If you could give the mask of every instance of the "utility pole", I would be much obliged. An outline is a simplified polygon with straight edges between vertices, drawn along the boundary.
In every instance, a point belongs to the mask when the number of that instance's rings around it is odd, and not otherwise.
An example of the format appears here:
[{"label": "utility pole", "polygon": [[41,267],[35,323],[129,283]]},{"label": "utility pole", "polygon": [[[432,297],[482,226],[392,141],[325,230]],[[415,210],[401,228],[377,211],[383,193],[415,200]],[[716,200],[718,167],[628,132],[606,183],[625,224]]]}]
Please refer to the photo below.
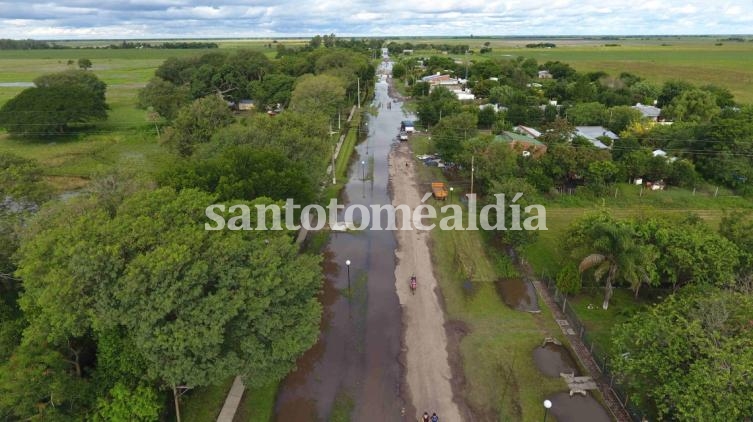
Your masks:
[{"label": "utility pole", "polygon": [[332,163],[331,165],[332,167],[332,184],[335,185],[336,183],[336,176],[335,157],[336,147],[333,143]]},{"label": "utility pole", "polygon": [[360,102],[360,78],[361,77],[357,78],[357,95],[358,97],[357,102],[357,106],[360,110],[361,107]]},{"label": "utility pole", "polygon": [[474,190],[473,191],[474,185],[474,181],[475,165],[474,167],[475,156],[472,156],[471,173],[471,184],[470,193],[473,194]]},{"label": "utility pole", "polygon": [[468,50],[466,50],[465,55],[465,78],[466,82],[468,78],[468,61],[467,56]]}]

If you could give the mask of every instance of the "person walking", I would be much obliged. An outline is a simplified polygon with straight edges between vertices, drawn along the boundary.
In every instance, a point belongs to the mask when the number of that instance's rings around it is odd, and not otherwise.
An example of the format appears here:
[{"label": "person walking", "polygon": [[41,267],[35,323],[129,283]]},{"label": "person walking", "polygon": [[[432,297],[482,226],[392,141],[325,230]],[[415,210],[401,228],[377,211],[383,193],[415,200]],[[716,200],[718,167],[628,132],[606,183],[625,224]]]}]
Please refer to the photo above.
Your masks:
[{"label": "person walking", "polygon": [[430,422],[430,418],[427,412],[424,412],[422,418],[422,422]]},{"label": "person walking", "polygon": [[433,413],[430,420],[432,422],[438,422],[439,420],[438,415],[437,417],[436,413]]}]

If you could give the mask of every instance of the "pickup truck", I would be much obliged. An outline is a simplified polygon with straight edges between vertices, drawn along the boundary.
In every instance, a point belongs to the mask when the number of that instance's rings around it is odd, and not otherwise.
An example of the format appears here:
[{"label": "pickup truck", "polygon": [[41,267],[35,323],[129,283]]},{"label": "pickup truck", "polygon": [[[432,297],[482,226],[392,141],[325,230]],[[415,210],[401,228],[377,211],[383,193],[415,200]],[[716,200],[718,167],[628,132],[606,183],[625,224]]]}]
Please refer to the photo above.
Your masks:
[{"label": "pickup truck", "polygon": [[432,192],[435,199],[440,200],[444,200],[447,198],[448,192],[445,183],[441,182],[432,182],[431,187],[432,185]]}]

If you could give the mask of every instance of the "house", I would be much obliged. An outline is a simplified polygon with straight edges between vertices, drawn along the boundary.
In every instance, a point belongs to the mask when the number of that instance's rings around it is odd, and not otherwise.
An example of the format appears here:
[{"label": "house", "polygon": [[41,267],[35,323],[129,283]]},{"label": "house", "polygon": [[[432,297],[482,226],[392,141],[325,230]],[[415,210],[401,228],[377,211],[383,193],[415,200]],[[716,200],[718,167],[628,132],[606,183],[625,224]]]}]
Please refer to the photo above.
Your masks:
[{"label": "house", "polygon": [[489,103],[487,104],[482,104],[478,106],[480,111],[481,110],[488,107],[494,109],[495,113],[507,111],[508,109],[507,107],[496,104]]},{"label": "house", "polygon": [[511,148],[521,151],[524,156],[529,156],[533,155],[535,159],[547,152],[547,145],[530,136],[518,133],[506,131],[501,134],[496,136],[493,140],[509,144]]},{"label": "house", "polygon": [[541,136],[541,132],[533,128],[521,125],[518,125],[513,128],[514,131],[521,134],[526,135],[527,135],[533,138],[537,138]]},{"label": "house", "polygon": [[617,135],[602,126],[577,126],[576,129],[575,135],[583,137],[590,141],[594,146],[600,149],[608,149],[609,147],[602,142],[599,138],[606,137],[614,141],[620,139]]},{"label": "house", "polygon": [[458,99],[458,100],[463,101],[470,101],[475,100],[475,95],[470,92],[463,89],[454,89],[452,91]]},{"label": "house", "polygon": [[255,107],[254,101],[249,99],[241,99],[238,103],[238,110],[242,111],[246,111],[253,110]]},{"label": "house", "polygon": [[675,162],[678,158],[669,156],[666,154],[668,153],[663,150],[659,149],[657,149],[653,151],[652,152],[653,157],[660,157],[664,158],[667,162],[671,163]]},{"label": "house", "polygon": [[542,70],[538,71],[538,78],[541,79],[552,79],[553,77],[553,75],[547,70]]},{"label": "house", "polygon": [[402,54],[409,55],[413,54],[414,51],[411,49],[404,49]]},{"label": "house", "polygon": [[452,78],[447,74],[440,74],[438,71],[436,74],[423,77],[421,80],[428,83],[433,86],[442,84],[446,85],[447,84],[456,84],[457,80]]},{"label": "house", "polygon": [[634,106],[632,108],[640,111],[644,118],[654,121],[658,121],[659,117],[661,113],[661,109],[652,105],[645,105],[638,103]]}]

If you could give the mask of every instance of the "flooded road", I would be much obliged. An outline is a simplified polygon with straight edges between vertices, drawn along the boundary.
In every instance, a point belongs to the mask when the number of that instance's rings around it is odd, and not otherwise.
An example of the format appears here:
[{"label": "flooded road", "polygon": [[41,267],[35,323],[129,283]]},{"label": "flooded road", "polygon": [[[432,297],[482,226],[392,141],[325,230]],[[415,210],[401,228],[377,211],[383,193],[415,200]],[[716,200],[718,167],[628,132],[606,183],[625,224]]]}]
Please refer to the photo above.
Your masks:
[{"label": "flooded road", "polygon": [[[400,421],[404,403],[401,388],[403,373],[400,363],[402,335],[402,314],[395,288],[394,272],[396,240],[393,231],[365,230],[351,233],[333,232],[325,254],[324,270],[326,278],[322,300],[324,312],[319,342],[298,361],[298,368],[285,379],[278,394],[276,409],[276,421],[329,421],[332,413],[352,408],[352,421]],[[388,155],[404,117],[400,103],[390,103],[387,81],[381,80],[376,84],[374,106],[380,107],[378,116],[368,116],[368,139],[357,146],[355,157],[349,169],[349,179],[339,203],[346,205],[390,204]],[[378,72],[389,72],[389,66],[383,64]],[[386,213],[382,213],[382,227],[386,227]],[[349,270],[344,263],[350,261]]]}]

